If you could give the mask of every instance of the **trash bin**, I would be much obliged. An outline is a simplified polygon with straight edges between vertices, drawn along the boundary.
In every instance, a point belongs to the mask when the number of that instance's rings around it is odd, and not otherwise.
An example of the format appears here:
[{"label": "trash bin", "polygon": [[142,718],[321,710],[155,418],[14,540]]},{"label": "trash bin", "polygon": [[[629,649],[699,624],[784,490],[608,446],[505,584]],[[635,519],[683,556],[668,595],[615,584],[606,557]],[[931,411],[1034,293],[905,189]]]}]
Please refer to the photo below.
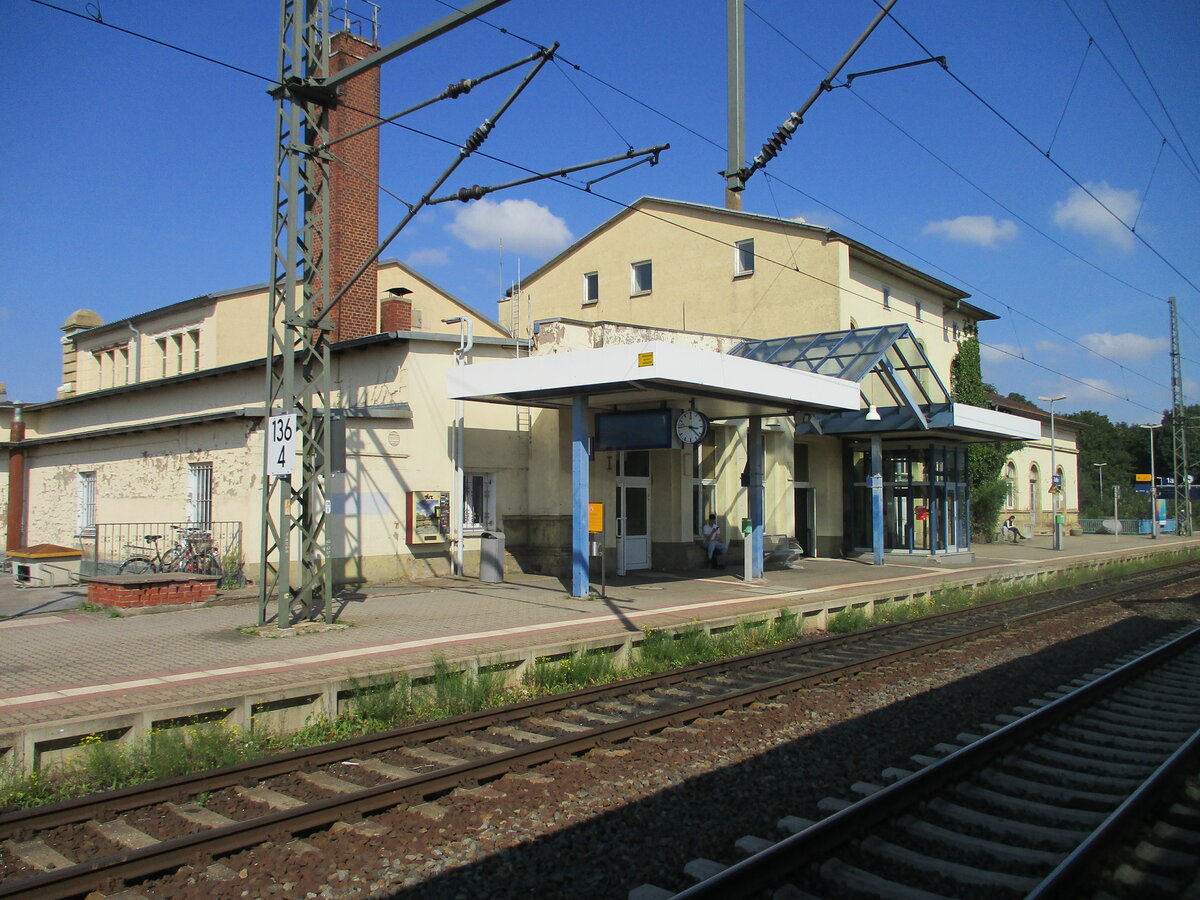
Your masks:
[{"label": "trash bin", "polygon": [[487,583],[502,583],[504,579],[504,567],[505,539],[503,533],[495,532],[485,532],[481,535],[480,544],[480,581]]}]

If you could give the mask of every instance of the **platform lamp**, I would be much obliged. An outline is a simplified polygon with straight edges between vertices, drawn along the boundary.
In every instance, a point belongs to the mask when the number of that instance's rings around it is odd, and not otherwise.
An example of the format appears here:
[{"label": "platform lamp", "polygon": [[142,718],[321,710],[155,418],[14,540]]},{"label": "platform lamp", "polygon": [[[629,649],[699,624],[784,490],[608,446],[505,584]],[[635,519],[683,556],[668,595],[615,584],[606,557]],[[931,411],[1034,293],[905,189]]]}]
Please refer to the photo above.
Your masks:
[{"label": "platform lamp", "polygon": [[1054,402],[1067,399],[1065,395],[1049,397],[1038,397],[1039,401],[1048,402],[1050,415],[1051,482],[1054,489],[1052,494],[1053,528],[1053,550],[1063,550],[1062,533],[1062,525],[1059,514],[1059,494],[1062,485],[1053,484],[1058,474],[1056,463],[1056,447]]},{"label": "platform lamp", "polygon": [[1151,533],[1152,539],[1157,539],[1159,535],[1157,499],[1157,486],[1155,469],[1153,429],[1162,428],[1162,423],[1157,424],[1143,424],[1139,427],[1149,430],[1150,442],[1151,507]]}]

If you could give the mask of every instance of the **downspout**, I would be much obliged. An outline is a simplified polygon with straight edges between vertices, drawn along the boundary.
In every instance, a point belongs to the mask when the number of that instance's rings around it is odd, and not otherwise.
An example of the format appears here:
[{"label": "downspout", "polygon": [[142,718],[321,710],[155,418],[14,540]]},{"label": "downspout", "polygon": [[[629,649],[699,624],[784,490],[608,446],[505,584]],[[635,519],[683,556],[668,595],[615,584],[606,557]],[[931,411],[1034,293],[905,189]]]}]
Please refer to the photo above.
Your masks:
[{"label": "downspout", "polygon": [[[454,457],[454,482],[451,493],[451,504],[454,510],[454,536],[455,546],[453,563],[454,573],[461,577],[464,573],[464,500],[463,493],[464,471],[464,401],[458,398],[454,403],[454,429],[453,433]],[[458,324],[460,328],[460,345],[454,352],[455,366],[463,366],[469,364],[469,355],[473,347],[473,322],[469,317],[443,318],[443,324]]]},{"label": "downspout", "polygon": [[25,485],[26,481],[24,452],[20,445],[25,436],[25,427],[22,404],[14,404],[10,435],[11,443],[8,462],[8,501],[6,525],[6,553],[24,547],[23,537],[25,516]]}]

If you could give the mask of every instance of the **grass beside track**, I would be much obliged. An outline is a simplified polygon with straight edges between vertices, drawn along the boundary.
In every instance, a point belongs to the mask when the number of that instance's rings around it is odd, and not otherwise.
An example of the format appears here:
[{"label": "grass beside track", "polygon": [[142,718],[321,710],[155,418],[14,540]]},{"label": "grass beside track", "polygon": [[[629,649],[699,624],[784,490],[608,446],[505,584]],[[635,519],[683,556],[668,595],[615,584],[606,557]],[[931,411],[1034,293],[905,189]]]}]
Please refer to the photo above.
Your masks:
[{"label": "grass beside track", "polygon": [[[616,681],[737,656],[795,641],[803,634],[803,623],[796,614],[784,609],[771,621],[742,622],[730,629],[710,634],[699,625],[671,633],[648,629],[628,668],[617,669],[609,653],[579,650],[563,658],[536,660],[520,686],[506,686],[502,672],[461,671],[438,657],[432,677],[415,684],[403,671],[354,683],[354,696],[347,711],[333,719],[321,718],[290,734],[247,732],[219,723],[200,723],[158,731],[138,743],[116,743],[99,734],[87,736],[73,760],[30,773],[0,769],[0,811],[21,809],[292,751]],[[949,588],[912,601],[879,605],[874,616],[848,609],[829,618],[829,632],[842,633],[1028,594],[1028,585],[995,582],[971,589]],[[1165,563],[1162,555],[1152,559],[1104,566],[1102,580],[1110,584]],[[1065,588],[1097,580],[1095,571],[1079,569],[1057,574],[1040,583],[1039,590]],[[1200,551],[1176,553],[1177,561],[1200,560]]]}]

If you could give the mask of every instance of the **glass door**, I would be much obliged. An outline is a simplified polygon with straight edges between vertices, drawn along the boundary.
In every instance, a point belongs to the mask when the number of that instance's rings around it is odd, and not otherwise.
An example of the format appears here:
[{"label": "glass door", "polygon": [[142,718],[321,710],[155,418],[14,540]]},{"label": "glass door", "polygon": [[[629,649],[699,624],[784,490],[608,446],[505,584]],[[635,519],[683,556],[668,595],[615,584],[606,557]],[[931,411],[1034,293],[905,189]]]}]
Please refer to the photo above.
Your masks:
[{"label": "glass door", "polygon": [[650,567],[651,554],[650,537],[650,502],[649,451],[627,451],[619,454],[616,484],[617,548],[617,573],[622,575],[631,570],[646,569]]}]

